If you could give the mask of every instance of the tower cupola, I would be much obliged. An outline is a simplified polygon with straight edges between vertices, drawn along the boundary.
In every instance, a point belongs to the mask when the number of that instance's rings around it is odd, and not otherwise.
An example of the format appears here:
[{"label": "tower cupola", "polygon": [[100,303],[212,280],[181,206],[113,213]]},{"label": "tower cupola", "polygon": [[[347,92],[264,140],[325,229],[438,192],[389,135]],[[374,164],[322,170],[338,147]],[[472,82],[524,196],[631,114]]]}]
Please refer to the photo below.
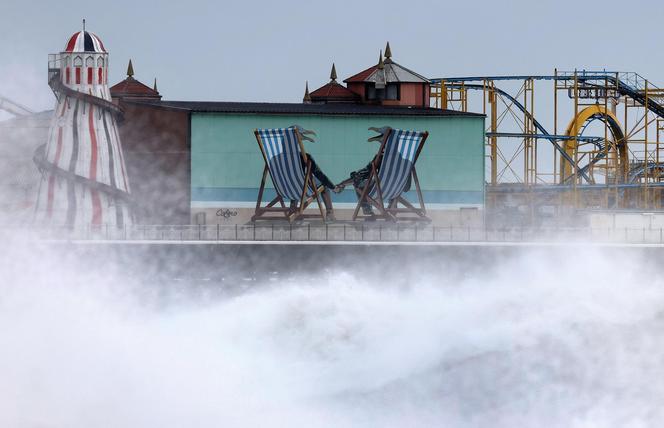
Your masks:
[{"label": "tower cupola", "polygon": [[96,96],[110,100],[110,94],[107,87],[108,81],[108,53],[101,39],[96,35],[85,30],[85,21],[83,31],[75,32],[68,40],[63,51],[59,54],[51,55],[48,68],[52,71],[59,69],[61,82],[70,88],[78,91],[88,93],[92,92]]}]

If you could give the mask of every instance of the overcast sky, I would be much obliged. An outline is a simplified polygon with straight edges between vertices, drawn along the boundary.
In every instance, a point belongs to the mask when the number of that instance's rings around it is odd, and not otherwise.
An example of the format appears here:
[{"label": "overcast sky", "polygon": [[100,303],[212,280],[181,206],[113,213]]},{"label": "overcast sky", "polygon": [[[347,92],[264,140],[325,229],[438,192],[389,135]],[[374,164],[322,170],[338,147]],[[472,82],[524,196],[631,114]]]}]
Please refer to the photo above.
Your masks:
[{"label": "overcast sky", "polygon": [[107,2],[0,0],[0,93],[37,110],[52,108],[53,97],[46,83],[47,54],[61,51],[70,35],[81,28],[81,18],[87,18],[87,28],[102,39],[110,54],[112,84],[124,78],[128,59],[134,60],[135,77],[149,85],[157,76],[159,89],[165,99],[300,102],[307,79],[312,90],[328,80],[330,65],[334,60],[341,80],[377,62],[378,53],[389,39],[394,60],[428,77],[461,75],[530,74],[552,73],[554,69],[603,68],[638,72],[657,83],[664,83],[660,30],[664,16],[664,2],[658,1],[533,1],[324,1],[198,1],[148,2],[117,0]]}]

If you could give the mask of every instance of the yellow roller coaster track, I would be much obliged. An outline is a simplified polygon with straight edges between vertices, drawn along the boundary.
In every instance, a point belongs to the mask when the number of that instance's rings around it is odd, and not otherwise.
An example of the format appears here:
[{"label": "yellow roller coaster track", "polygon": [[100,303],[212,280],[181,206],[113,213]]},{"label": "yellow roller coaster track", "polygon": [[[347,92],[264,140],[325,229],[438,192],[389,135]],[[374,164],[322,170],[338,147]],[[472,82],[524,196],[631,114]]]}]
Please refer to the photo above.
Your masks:
[{"label": "yellow roller coaster track", "polygon": [[[466,77],[445,77],[431,80],[431,107],[486,113],[487,205],[504,206],[534,213],[544,207],[550,212],[573,212],[578,209],[609,209],[617,207],[635,209],[664,209],[664,91],[636,73],[631,72],[578,70],[566,72],[555,71],[550,75],[474,76]],[[603,129],[591,123],[603,123]]]},{"label": "yellow roller coaster track", "polygon": [[[605,141],[588,165],[595,163],[602,159],[609,159],[614,156],[615,170],[615,182],[620,183],[624,182],[629,169],[628,150],[621,125],[617,117],[611,110],[599,105],[591,105],[578,112],[576,116],[571,120],[566,129],[565,135],[572,138],[564,141],[564,151],[573,159],[578,159],[579,144],[578,139],[573,137],[580,136],[585,126],[589,121],[598,119],[605,123],[613,136],[612,142]],[[561,157],[560,183],[563,184],[567,183],[571,180],[580,178],[574,172],[570,164],[565,162]]]}]

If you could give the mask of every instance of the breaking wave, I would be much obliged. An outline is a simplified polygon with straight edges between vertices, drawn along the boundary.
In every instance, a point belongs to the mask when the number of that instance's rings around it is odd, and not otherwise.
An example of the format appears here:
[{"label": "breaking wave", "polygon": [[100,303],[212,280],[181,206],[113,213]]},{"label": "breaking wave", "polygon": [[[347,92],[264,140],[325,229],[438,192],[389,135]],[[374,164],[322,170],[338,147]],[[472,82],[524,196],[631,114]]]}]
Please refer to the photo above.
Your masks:
[{"label": "breaking wave", "polygon": [[211,282],[154,284],[123,275],[117,267],[102,274],[51,256],[17,253],[4,255],[0,308],[0,427],[195,427],[244,426],[331,427],[473,426],[622,427],[658,426],[664,419],[664,385],[664,291],[660,277],[647,271],[640,259],[582,248],[571,256],[564,250],[530,251],[503,261],[462,268],[448,276],[411,275],[393,283],[373,280],[357,268],[335,269],[318,276],[249,283],[239,292],[225,293],[221,284]]}]

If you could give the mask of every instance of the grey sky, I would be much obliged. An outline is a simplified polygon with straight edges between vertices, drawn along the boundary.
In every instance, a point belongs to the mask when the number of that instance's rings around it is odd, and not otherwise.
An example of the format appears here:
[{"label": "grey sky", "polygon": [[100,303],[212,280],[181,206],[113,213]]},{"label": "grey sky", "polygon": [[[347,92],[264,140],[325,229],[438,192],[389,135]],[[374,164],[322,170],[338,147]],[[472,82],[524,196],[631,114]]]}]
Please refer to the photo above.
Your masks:
[{"label": "grey sky", "polygon": [[28,1],[2,0],[0,10],[0,93],[36,109],[51,108],[53,100],[46,82],[47,54],[61,51],[68,37],[81,28],[81,18],[86,17],[88,29],[101,37],[111,55],[111,83],[123,80],[128,59],[133,58],[137,78],[149,85],[156,76],[164,99],[228,100],[300,102],[306,79],[312,89],[328,81],[330,62],[335,61],[341,79],[375,63],[386,40],[390,41],[395,60],[428,77],[520,73],[551,73],[553,69],[602,68],[636,71],[657,83],[664,83],[660,36],[655,35],[664,15],[664,3],[657,1],[552,2],[522,1],[362,1],[310,2],[297,0],[226,2],[205,1],[147,2],[121,0],[106,2],[78,1]]}]

